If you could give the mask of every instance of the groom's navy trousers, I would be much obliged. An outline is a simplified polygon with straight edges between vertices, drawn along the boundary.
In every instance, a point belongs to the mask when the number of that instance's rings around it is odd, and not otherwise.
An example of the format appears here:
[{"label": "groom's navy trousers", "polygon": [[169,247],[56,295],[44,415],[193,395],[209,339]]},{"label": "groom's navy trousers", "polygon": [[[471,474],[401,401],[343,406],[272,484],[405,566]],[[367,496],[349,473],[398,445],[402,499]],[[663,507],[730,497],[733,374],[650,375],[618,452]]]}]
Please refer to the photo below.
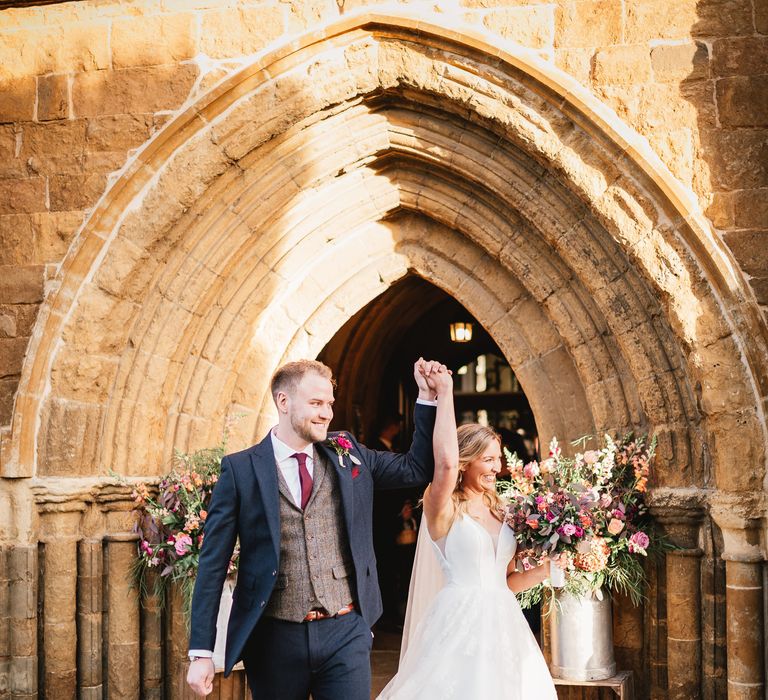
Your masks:
[{"label": "groom's navy trousers", "polygon": [[300,623],[262,617],[244,648],[243,658],[249,685],[256,700],[307,700],[311,689],[313,700],[370,700],[370,654],[372,638],[369,626],[357,610],[340,617]]},{"label": "groom's navy trousers", "polygon": [[[434,467],[432,440],[436,409],[417,403],[414,414],[415,430],[412,445],[405,455],[370,450],[349,436],[354,446],[342,460],[327,443],[316,443],[315,447],[334,466],[343,519],[353,563],[357,611],[340,617],[301,623],[282,623],[262,617],[276,583],[279,567],[281,533],[277,468],[269,434],[256,446],[224,458],[207,517],[192,605],[189,649],[214,649],[219,603],[231,553],[239,537],[240,562],[227,633],[225,675],[242,658],[246,664],[255,698],[275,700],[300,696],[260,693],[261,671],[281,665],[280,680],[287,683],[290,677],[305,678],[308,671],[318,680],[320,671],[329,684],[339,684],[347,669],[356,667],[364,650],[366,669],[371,641],[369,629],[382,613],[372,535],[372,513],[374,488],[399,488],[423,485],[431,481]],[[303,668],[298,658],[283,667],[285,654],[277,651],[292,648],[302,634],[306,635]],[[355,700],[359,695],[333,692],[323,697],[333,700]],[[356,683],[369,684],[369,670]],[[327,651],[336,644],[336,653]]]}]

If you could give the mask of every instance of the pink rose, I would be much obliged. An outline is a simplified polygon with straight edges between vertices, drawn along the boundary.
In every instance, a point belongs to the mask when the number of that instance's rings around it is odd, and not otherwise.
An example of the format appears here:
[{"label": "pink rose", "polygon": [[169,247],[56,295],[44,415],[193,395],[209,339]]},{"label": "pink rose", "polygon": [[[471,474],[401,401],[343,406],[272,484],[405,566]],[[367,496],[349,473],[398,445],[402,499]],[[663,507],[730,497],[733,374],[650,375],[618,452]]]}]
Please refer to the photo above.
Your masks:
[{"label": "pink rose", "polygon": [[577,538],[581,538],[583,537],[585,532],[583,528],[579,526],[574,526],[575,528],[574,536]]},{"label": "pink rose", "polygon": [[609,523],[607,528],[609,533],[613,535],[617,535],[621,532],[624,527],[624,523],[617,518],[612,518]]},{"label": "pink rose", "polygon": [[185,533],[181,533],[176,537],[174,545],[175,550],[178,556],[182,556],[187,553],[189,547],[192,543],[192,539],[189,535]]},{"label": "pink rose", "polygon": [[569,536],[569,537],[575,534],[576,530],[576,526],[571,523],[567,523],[558,528],[558,532],[562,535]]},{"label": "pink rose", "polygon": [[632,553],[636,553],[646,555],[646,551],[650,543],[648,535],[641,531],[638,531],[630,537],[628,549]]},{"label": "pink rose", "polygon": [[539,466],[536,462],[532,462],[524,466],[523,472],[526,478],[531,479],[539,475],[540,471]]},{"label": "pink rose", "polygon": [[583,459],[586,464],[593,464],[597,462],[599,458],[599,453],[593,450],[586,451],[583,456]]},{"label": "pink rose", "polygon": [[351,442],[346,438],[340,435],[336,439],[338,446],[344,450],[351,450],[353,446]]}]

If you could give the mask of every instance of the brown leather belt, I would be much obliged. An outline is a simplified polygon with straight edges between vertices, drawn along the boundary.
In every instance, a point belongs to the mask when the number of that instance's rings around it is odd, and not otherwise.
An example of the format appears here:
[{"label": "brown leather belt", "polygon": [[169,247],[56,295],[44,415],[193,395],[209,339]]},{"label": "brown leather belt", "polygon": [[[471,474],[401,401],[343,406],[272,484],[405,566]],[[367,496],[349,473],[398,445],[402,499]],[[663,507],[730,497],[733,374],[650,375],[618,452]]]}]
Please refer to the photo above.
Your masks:
[{"label": "brown leather belt", "polygon": [[312,610],[305,616],[304,621],[313,621],[317,620],[343,616],[351,612],[355,609],[355,604],[352,602],[343,607],[335,613],[330,613],[323,610]]}]

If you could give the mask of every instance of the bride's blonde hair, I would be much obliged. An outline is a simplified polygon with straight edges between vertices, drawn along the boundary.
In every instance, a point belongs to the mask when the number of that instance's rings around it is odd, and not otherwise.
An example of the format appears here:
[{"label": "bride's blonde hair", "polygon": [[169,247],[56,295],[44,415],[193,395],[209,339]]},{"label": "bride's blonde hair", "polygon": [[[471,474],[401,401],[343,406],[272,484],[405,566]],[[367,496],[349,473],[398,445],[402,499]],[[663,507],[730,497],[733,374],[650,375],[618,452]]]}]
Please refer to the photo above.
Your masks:
[{"label": "bride's blonde hair", "polygon": [[[462,486],[463,473],[467,465],[476,459],[482,456],[491,441],[495,440],[501,447],[501,438],[492,428],[475,423],[471,423],[458,426],[457,433],[459,456],[459,473],[452,495],[456,515],[466,512],[468,498],[464,492]],[[485,491],[482,496],[483,501],[495,516],[501,519],[505,503],[495,490]]]}]

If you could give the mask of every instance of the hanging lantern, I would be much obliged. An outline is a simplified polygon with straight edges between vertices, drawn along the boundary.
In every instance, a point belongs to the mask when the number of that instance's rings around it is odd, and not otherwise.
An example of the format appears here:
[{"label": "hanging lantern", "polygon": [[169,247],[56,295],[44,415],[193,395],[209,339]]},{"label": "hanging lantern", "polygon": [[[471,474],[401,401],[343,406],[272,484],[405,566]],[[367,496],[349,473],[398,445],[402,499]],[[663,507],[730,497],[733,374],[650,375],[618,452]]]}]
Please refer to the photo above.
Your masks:
[{"label": "hanging lantern", "polygon": [[452,342],[463,343],[471,341],[473,329],[472,323],[466,322],[456,322],[450,324],[450,334]]}]

